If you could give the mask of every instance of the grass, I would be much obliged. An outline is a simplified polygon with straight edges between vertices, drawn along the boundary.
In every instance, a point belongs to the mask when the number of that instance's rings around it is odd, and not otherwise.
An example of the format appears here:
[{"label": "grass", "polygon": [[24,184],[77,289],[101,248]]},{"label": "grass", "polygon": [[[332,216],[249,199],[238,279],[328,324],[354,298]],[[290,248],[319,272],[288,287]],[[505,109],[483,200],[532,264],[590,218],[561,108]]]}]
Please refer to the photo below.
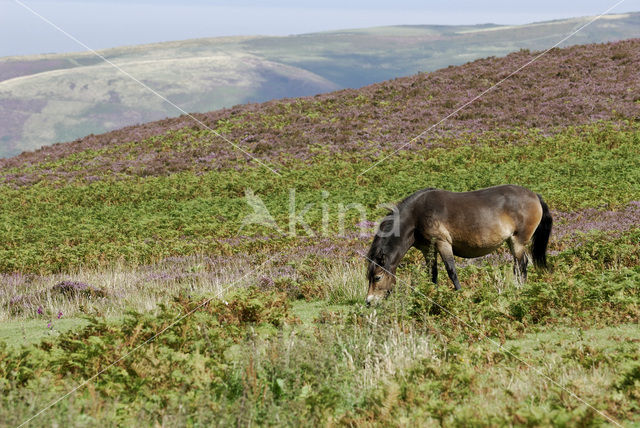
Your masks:
[{"label": "grass", "polygon": [[53,317],[48,318],[43,316],[37,319],[31,319],[3,321],[0,327],[0,342],[4,342],[10,347],[17,348],[21,346],[26,346],[39,343],[44,340],[55,338],[61,334],[73,330],[80,329],[88,324],[87,320],[80,318],[70,318],[57,319]]},{"label": "grass", "polygon": [[362,279],[365,275],[364,263],[360,260],[354,260],[352,261],[335,267],[327,271],[323,271],[320,277],[320,280],[324,286],[323,288],[326,294],[326,298],[329,304],[341,304],[350,305],[363,302],[366,297],[366,291],[362,285]]},{"label": "grass", "polygon": [[[479,345],[450,359],[462,388],[467,384],[471,391],[463,401],[454,403],[445,403],[445,412],[451,410],[450,414],[443,415],[441,422],[454,425],[600,425],[605,419],[579,399],[569,393],[573,392],[596,409],[606,411],[607,407],[624,403],[624,398],[615,392],[615,383],[624,376],[626,366],[632,366],[637,354],[638,333],[637,325],[622,325],[614,328],[587,330],[576,328],[556,328],[526,335],[521,339],[507,341],[503,346],[510,350],[510,354],[493,352],[490,346]],[[613,390],[609,403],[603,404],[602,390]],[[616,361],[607,360],[607,355],[615,355]],[[412,409],[405,409],[409,416]],[[625,405],[633,407],[628,401]]]}]

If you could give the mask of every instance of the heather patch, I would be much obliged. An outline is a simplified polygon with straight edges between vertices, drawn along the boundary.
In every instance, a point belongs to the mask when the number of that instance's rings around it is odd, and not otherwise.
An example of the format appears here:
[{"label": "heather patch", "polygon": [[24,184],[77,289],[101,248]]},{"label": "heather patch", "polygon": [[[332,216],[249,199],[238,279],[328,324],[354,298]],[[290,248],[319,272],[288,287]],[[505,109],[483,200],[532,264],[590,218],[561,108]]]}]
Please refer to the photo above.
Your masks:
[{"label": "heather patch", "polygon": [[[58,320],[64,313],[71,314],[87,311],[89,307],[104,305],[107,301],[111,304],[117,304],[117,296],[109,294],[105,289],[92,286],[81,282],[65,280],[56,284],[50,288],[43,289],[40,284],[48,279],[34,277],[28,286],[17,287],[13,289],[13,295],[8,299],[0,297],[0,307],[5,306],[6,311],[0,312],[2,318],[13,317],[57,315]],[[1,284],[0,289],[7,291],[5,284]],[[67,310],[71,306],[73,310]]]},{"label": "heather patch", "polygon": [[594,231],[604,231],[612,233],[615,236],[619,236],[627,231],[631,229],[640,227],[640,201],[631,201],[623,210],[599,210],[595,208],[587,208],[579,211],[569,212],[553,211],[554,223],[554,237],[559,240],[577,233],[588,233]]},{"label": "heather patch", "polygon": [[106,295],[105,291],[82,282],[66,280],[58,283],[51,288],[51,294],[59,294],[68,298],[83,296],[91,298],[98,298],[105,297]]}]

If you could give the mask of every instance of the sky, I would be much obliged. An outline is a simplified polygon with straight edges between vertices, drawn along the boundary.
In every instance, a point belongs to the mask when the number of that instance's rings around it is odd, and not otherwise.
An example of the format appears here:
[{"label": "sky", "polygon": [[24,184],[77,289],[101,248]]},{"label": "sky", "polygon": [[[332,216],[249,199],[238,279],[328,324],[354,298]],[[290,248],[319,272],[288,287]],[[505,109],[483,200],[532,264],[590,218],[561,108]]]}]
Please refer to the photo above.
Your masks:
[{"label": "sky", "polygon": [[[41,0],[0,0],[0,56],[71,52],[87,50],[19,4],[22,3],[93,49],[203,37],[243,35],[283,35],[387,25],[462,25],[488,23],[503,24],[521,24],[539,21],[600,14],[620,0],[602,0],[562,1],[553,0],[521,1],[513,0],[439,1],[395,0],[350,0],[299,1],[289,0],[220,0],[216,1],[194,0],[173,1],[163,0],[95,0],[73,1]],[[626,0],[609,13],[619,13],[640,10],[640,0]]]}]

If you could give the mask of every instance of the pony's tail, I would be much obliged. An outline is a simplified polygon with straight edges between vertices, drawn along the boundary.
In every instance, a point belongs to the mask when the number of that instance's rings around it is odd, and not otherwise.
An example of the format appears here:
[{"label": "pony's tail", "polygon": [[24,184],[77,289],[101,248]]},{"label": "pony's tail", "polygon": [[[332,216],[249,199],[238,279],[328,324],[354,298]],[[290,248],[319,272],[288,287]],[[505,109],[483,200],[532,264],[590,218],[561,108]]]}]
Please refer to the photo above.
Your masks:
[{"label": "pony's tail", "polygon": [[539,194],[537,194],[539,200],[543,211],[542,218],[533,235],[531,252],[534,265],[543,269],[547,269],[546,251],[552,228],[553,220],[548,207]]}]

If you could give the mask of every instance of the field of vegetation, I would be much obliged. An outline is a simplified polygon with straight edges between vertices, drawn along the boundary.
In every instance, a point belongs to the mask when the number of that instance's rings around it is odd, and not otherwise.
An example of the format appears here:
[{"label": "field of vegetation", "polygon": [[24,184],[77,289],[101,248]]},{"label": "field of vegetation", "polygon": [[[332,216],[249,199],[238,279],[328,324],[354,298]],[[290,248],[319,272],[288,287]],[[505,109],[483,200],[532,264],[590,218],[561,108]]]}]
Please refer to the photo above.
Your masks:
[{"label": "field of vegetation", "polygon": [[[35,416],[30,424],[88,426],[333,425],[432,426],[589,426],[640,425],[640,76],[636,68],[640,39],[558,50],[412,144],[395,151],[433,123],[536,54],[526,52],[388,82],[353,91],[239,107],[200,116],[207,123],[277,171],[279,175],[230,148],[219,137],[180,118],[125,129],[1,161],[0,172],[0,426],[17,426]],[[454,292],[441,263],[438,285],[432,284],[420,252],[411,250],[399,268],[397,289],[380,306],[366,308],[365,254],[385,205],[427,186],[462,191],[504,183],[522,184],[542,194],[552,210],[554,229],[550,245],[551,271],[531,270],[527,284],[516,284],[506,249],[477,260],[457,260],[462,291]]]}]

